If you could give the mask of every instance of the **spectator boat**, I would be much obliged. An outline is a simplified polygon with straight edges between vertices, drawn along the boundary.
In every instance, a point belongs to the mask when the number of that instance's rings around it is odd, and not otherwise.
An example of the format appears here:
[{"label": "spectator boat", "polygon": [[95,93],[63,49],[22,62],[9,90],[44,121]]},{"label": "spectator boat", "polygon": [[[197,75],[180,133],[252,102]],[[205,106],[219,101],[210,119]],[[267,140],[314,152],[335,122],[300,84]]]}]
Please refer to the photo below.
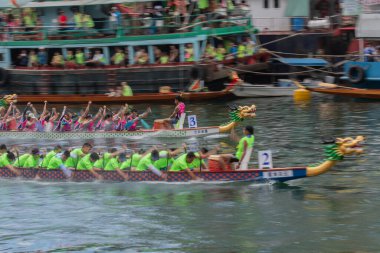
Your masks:
[{"label": "spectator boat", "polygon": [[[31,23],[17,26],[10,26],[11,22],[0,32],[0,84],[9,92],[21,94],[103,94],[118,87],[125,80],[135,92],[157,92],[161,86],[171,86],[174,91],[185,90],[187,85],[194,79],[202,79],[211,90],[219,90],[224,82],[215,82],[228,77],[230,71],[222,66],[239,64],[244,71],[266,70],[269,54],[259,48],[251,18],[245,15],[225,16],[215,13],[209,16],[193,14],[197,4],[196,1],[192,2],[187,10],[190,15],[184,20],[161,6],[155,5],[157,1],[136,1],[128,5],[122,5],[126,1],[108,0],[101,1],[85,0],[78,1],[72,0],[64,1],[12,0],[16,4],[12,14]],[[206,53],[210,44],[222,47],[222,51],[231,47],[232,53],[220,52],[221,58],[217,60]],[[147,15],[144,14],[143,6],[156,7],[146,10]],[[243,42],[250,46],[245,50]],[[236,50],[241,46],[241,52]]]},{"label": "spectator boat", "polygon": [[[293,167],[265,169],[231,170],[225,171],[221,170],[218,166],[210,167],[210,171],[204,171],[194,172],[195,175],[202,180],[202,183],[225,182],[256,182],[260,183],[271,182],[285,182],[291,180],[316,176],[327,172],[347,155],[359,155],[363,153],[363,149],[359,145],[365,139],[361,136],[354,138],[338,138],[334,144],[326,145],[325,152],[327,159],[319,163],[313,165],[300,167]],[[190,175],[186,172],[167,172],[167,178],[163,179],[152,172],[124,171],[128,178],[128,181],[115,171],[107,171],[101,170],[96,172],[101,175],[106,182],[121,182],[125,181],[134,182],[166,182],[170,183],[187,182],[191,181]],[[38,180],[49,181],[67,181],[82,182],[95,181],[96,179],[92,173],[88,171],[80,171],[74,170],[69,180],[61,170],[27,169],[19,168],[22,178],[31,180],[35,179],[38,174]],[[0,168],[0,177],[5,178],[16,178],[16,175],[7,168]]]},{"label": "spectator boat", "polygon": [[171,102],[172,102],[176,96],[181,96],[184,100],[193,102],[196,101],[207,101],[213,99],[225,98],[232,94],[230,91],[223,90],[223,91],[195,92],[185,92],[177,93],[179,92],[163,93],[145,93],[135,94],[132,96],[119,96],[117,97],[98,94],[82,94],[74,95],[76,94],[66,95],[19,95],[17,99],[18,103],[25,103],[30,102],[35,103],[39,103],[43,101],[47,101],[50,103],[59,103],[63,104],[68,103],[72,104],[75,103],[85,103],[91,100],[96,103],[129,103],[127,104],[139,103]]}]

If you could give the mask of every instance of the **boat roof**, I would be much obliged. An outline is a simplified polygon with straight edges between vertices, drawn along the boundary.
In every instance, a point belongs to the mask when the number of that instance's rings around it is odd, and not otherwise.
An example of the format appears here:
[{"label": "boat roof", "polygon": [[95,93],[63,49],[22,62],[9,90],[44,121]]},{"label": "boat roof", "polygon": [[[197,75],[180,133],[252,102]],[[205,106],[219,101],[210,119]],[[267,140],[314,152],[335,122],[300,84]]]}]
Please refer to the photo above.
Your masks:
[{"label": "boat roof", "polygon": [[356,26],[356,37],[359,38],[368,39],[379,40],[380,38],[380,28],[379,30],[380,22],[380,13],[364,13],[359,16]]},{"label": "boat roof", "polygon": [[[28,1],[20,1],[19,5],[20,5],[21,8],[34,8],[53,7],[74,6],[96,5],[112,4],[125,3],[132,3],[137,1],[131,0],[71,0],[59,1],[55,0],[45,1],[43,2],[34,0],[30,0]],[[12,1],[1,1],[5,3],[0,3],[0,8],[15,8],[17,7],[10,2]],[[137,2],[151,2],[154,0],[140,0]]]},{"label": "boat roof", "polygon": [[328,62],[322,59],[316,58],[276,58],[271,61],[277,61],[288,65],[295,66],[316,66],[314,67],[324,66],[328,65]]}]

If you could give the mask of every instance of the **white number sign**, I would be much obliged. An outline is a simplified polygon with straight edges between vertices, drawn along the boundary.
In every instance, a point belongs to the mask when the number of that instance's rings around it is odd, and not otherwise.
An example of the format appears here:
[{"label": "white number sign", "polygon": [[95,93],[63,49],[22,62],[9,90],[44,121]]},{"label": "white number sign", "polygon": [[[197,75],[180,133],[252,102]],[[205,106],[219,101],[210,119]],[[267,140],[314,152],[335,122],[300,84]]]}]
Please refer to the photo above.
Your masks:
[{"label": "white number sign", "polygon": [[259,151],[258,154],[259,168],[262,169],[273,169],[272,154],[270,150],[265,150],[267,151]]},{"label": "white number sign", "polygon": [[267,172],[263,172],[263,178],[280,178],[293,177],[293,171],[289,170],[280,170],[278,171],[273,171]]},{"label": "white number sign", "polygon": [[197,120],[196,115],[189,115],[188,118],[188,124],[189,128],[197,128]]}]

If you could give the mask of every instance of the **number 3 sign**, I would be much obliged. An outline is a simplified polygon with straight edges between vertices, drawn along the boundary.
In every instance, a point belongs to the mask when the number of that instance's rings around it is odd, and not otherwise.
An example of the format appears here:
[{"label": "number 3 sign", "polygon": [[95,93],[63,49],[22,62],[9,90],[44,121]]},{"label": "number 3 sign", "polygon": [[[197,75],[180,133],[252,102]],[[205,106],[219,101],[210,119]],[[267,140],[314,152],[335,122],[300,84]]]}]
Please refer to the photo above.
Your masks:
[{"label": "number 3 sign", "polygon": [[268,150],[264,151],[259,151],[258,153],[259,169],[271,169],[273,168],[272,155],[271,150]]},{"label": "number 3 sign", "polygon": [[189,128],[197,128],[197,120],[196,115],[189,115],[188,118],[188,122]]}]

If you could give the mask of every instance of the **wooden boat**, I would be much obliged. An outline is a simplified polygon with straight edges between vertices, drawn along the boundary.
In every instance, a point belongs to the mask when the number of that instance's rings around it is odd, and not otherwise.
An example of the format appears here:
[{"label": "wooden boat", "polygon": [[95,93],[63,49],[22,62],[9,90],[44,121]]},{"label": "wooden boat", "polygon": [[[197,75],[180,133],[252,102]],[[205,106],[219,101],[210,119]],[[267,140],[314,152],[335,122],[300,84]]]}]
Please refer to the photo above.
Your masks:
[{"label": "wooden boat", "polygon": [[130,104],[135,103],[139,103],[172,102],[176,96],[182,96],[185,100],[193,102],[198,101],[207,101],[211,99],[217,99],[226,97],[231,95],[230,91],[221,91],[197,92],[168,93],[161,94],[159,93],[144,93],[136,94],[133,96],[110,97],[106,95],[94,94],[88,94],[46,95],[19,95],[16,100],[20,103],[25,103],[29,102],[36,103],[42,103],[43,101],[47,101],[50,103],[70,104],[77,103],[86,103],[89,101],[96,103],[126,103]]},{"label": "wooden boat", "polygon": [[301,84],[297,81],[293,80],[293,81],[299,88],[304,89],[306,89],[315,92],[327,94],[343,96],[356,98],[375,99],[380,99],[380,89],[365,89],[348,87],[329,83],[321,83],[317,84],[321,87],[306,87]]},{"label": "wooden boat", "polygon": [[[344,156],[352,154],[357,155],[362,154],[363,150],[359,144],[365,139],[361,136],[354,138],[339,138],[334,141],[336,142],[325,147],[325,152],[327,159],[320,163],[313,165],[301,167],[276,168],[270,169],[252,169],[246,170],[224,171],[217,169],[213,171],[197,172],[193,172],[197,177],[201,178],[203,182],[266,182],[270,181],[281,182],[302,178],[316,176],[327,172],[338,162],[342,160]],[[168,177],[164,180],[150,171],[139,172],[135,171],[125,171],[128,177],[127,181],[115,171],[107,171],[101,170],[97,172],[102,176],[104,181],[113,182],[120,182],[124,181],[137,182],[187,182],[192,180],[187,172],[166,172]],[[61,170],[29,169],[18,168],[22,178],[31,180],[36,178],[37,174],[40,180],[49,181],[64,181],[68,180],[65,175]],[[88,171],[73,171],[70,181],[81,182],[92,181],[97,180],[92,173]],[[14,178],[17,176],[7,168],[0,168],[0,177],[5,178]]]},{"label": "wooden boat", "polygon": [[231,91],[235,96],[242,97],[271,97],[292,96],[294,92],[294,90],[298,88],[295,86],[285,87],[277,86],[272,84],[264,85],[259,84],[255,85],[244,83],[245,84],[236,85]]},{"label": "wooden boat", "polygon": [[351,88],[347,87],[347,88],[343,87],[339,86],[341,87],[333,88],[306,88],[309,90],[315,92],[334,95],[350,97],[358,98],[375,99],[380,99],[380,89],[369,89]]},{"label": "wooden boat", "polygon": [[71,139],[96,139],[103,138],[101,139],[110,138],[130,138],[132,139],[148,137],[162,137],[169,138],[178,137],[182,138],[191,137],[196,137],[228,132],[232,129],[237,126],[238,123],[247,118],[252,118],[256,116],[256,108],[255,104],[250,106],[238,106],[231,107],[229,113],[230,119],[229,123],[217,126],[190,128],[168,130],[156,128],[149,130],[125,131],[112,131],[106,132],[102,131],[88,132],[36,132],[14,131],[0,131],[0,138],[32,139],[60,139],[64,140]]}]

